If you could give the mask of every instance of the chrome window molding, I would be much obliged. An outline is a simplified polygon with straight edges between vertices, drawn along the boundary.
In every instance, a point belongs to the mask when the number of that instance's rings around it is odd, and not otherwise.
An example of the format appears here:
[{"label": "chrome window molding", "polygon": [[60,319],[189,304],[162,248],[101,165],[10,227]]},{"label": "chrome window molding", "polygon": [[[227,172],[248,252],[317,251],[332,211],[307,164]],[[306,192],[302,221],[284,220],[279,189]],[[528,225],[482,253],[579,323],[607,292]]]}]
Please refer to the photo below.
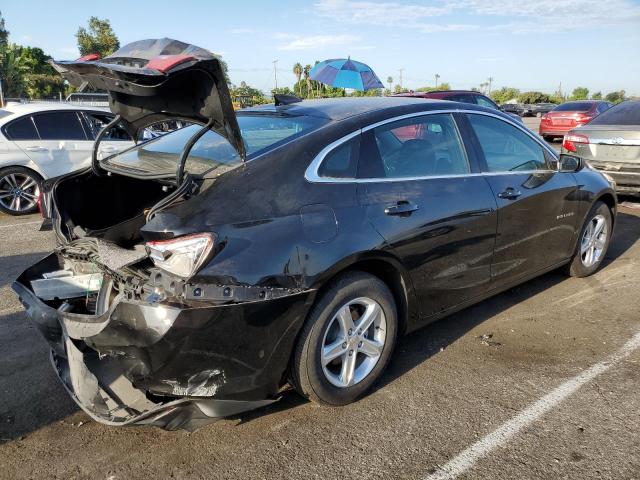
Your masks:
[{"label": "chrome window molding", "polygon": [[325,177],[320,176],[318,172],[321,164],[324,159],[331,151],[360,134],[380,126],[405,119],[437,114],[452,114],[457,113],[485,115],[499,119],[515,127],[530,137],[552,156],[558,162],[558,157],[557,153],[533,134],[530,130],[510,119],[488,112],[465,109],[451,109],[447,110],[436,110],[415,112],[394,117],[377,122],[352,132],[324,147],[314,158],[305,171],[304,178],[311,183],[374,183],[408,181],[432,179],[460,178],[469,177],[505,175],[555,173],[559,170],[548,169],[544,170],[531,170],[496,172],[488,172],[442,175],[435,175],[408,177],[380,178],[347,178]]}]

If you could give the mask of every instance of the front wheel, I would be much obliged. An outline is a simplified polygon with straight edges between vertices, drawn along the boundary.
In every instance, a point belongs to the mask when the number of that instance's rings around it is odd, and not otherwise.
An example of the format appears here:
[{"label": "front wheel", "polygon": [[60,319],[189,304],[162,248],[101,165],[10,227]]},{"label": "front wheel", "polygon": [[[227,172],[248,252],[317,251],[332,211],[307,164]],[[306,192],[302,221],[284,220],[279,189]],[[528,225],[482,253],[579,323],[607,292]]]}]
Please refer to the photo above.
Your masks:
[{"label": "front wheel", "polygon": [[32,213],[37,210],[37,203],[40,191],[40,183],[41,179],[32,171],[22,167],[11,167],[0,170],[0,211],[14,216]]},{"label": "front wheel", "polygon": [[396,341],[398,320],[394,298],[385,283],[376,277],[362,272],[350,272],[339,277],[322,295],[312,310],[302,331],[293,356],[291,376],[293,386],[301,395],[318,403],[333,405],[346,405],[358,399],[378,380],[388,364]]},{"label": "front wheel", "polygon": [[608,206],[602,202],[596,202],[591,209],[582,228],[576,250],[567,270],[569,275],[579,277],[584,277],[593,274],[600,266],[605,256],[609,246],[612,233],[612,217],[611,212]]}]

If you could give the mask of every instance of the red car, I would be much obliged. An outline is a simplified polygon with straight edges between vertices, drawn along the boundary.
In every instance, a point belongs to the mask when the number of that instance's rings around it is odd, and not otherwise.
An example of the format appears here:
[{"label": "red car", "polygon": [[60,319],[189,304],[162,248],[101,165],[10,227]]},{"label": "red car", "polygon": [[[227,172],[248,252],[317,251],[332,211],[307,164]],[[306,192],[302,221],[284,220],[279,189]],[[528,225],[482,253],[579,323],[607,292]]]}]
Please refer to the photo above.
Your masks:
[{"label": "red car", "polygon": [[605,101],[587,100],[582,101],[571,101],[559,105],[549,112],[543,115],[539,127],[539,133],[545,140],[550,141],[558,137],[562,137],[571,130],[587,123],[597,116],[613,106],[611,103]]}]

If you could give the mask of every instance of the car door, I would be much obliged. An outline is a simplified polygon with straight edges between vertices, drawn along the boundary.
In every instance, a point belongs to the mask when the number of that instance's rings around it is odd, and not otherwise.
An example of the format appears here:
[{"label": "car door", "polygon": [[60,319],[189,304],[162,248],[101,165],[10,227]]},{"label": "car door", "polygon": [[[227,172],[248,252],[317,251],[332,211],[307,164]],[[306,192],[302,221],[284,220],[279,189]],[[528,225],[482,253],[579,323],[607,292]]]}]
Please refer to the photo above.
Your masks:
[{"label": "car door", "polygon": [[36,113],[31,115],[32,120],[38,134],[38,139],[20,140],[15,143],[25,152],[47,177],[53,177],[65,174],[88,165],[88,152],[91,147],[91,141],[87,136],[76,111],[70,110],[54,111]]},{"label": "car door", "polygon": [[467,113],[466,118],[474,135],[473,140],[482,169],[498,204],[498,227],[492,266],[492,278],[494,287],[558,264],[570,256],[572,240],[577,226],[577,214],[579,202],[577,183],[573,175],[557,172],[557,159],[533,134],[500,117],[478,113]]},{"label": "car door", "polygon": [[479,295],[486,290],[490,281],[490,268],[497,224],[496,203],[490,188],[479,172],[473,157],[467,155],[453,114],[427,114],[389,121],[381,125],[363,129],[358,166],[358,195],[360,204],[366,209],[367,218],[386,241],[385,249],[400,260],[409,272],[420,304],[423,317],[427,317]]}]

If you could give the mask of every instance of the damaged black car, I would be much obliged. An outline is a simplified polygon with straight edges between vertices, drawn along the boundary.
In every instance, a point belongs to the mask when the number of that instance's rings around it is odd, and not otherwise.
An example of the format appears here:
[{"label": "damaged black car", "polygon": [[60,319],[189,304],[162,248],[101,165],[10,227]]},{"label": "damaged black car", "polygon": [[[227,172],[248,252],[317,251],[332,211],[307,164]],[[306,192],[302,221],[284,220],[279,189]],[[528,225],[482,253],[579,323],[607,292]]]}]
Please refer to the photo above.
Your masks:
[{"label": "damaged black car", "polygon": [[305,101],[278,97],[275,104],[234,112],[219,60],[205,50],[170,39],[136,41],[104,59],[58,62],[57,68],[71,81],[107,91],[115,118],[98,137],[93,151],[112,128],[124,129],[135,139],[143,128],[160,121],[180,120],[190,125],[105,159],[94,154],[92,167],[45,183],[41,208],[55,231],[59,245],[54,252],[25,271],[13,285],[34,324],[50,345],[53,366],[71,396],[93,418],[108,425],[153,425],[169,429],[194,428],[215,418],[232,415],[275,402],[289,384],[305,397],[328,405],[344,405],[362,397],[383,374],[399,336],[559,266],[574,276],[588,276],[601,265],[613,233],[617,201],[611,182],[575,156],[558,157],[543,141],[505,114],[477,106],[409,98],[364,98]]}]

